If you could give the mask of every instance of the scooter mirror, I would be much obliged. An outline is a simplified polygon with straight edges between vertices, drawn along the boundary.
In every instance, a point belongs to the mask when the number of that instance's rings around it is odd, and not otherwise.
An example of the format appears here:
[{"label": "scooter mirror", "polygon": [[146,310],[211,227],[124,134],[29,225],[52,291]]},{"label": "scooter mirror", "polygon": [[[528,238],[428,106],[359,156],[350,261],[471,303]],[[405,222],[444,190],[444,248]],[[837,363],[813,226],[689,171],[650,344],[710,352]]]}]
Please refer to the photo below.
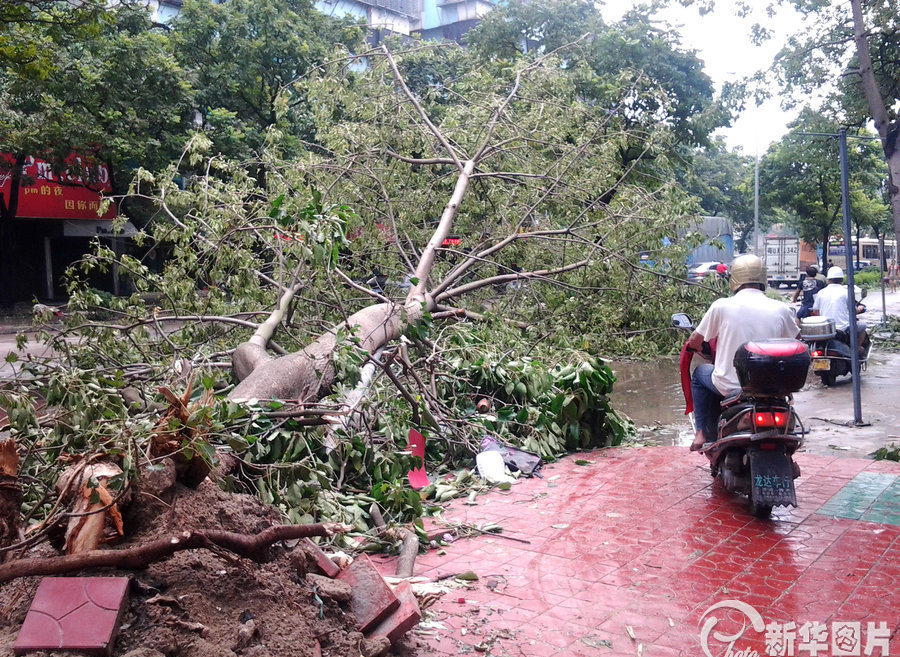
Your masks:
[{"label": "scooter mirror", "polygon": [[693,329],[693,324],[689,316],[683,313],[678,313],[671,316],[671,323],[673,327],[677,328],[686,329]]}]

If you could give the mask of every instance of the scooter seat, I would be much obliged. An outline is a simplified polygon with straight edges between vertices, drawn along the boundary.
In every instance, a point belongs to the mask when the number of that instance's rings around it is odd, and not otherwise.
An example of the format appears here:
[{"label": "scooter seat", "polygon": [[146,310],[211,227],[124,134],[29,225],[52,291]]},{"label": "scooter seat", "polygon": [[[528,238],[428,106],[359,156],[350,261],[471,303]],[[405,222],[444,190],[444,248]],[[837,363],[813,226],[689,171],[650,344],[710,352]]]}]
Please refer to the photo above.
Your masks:
[{"label": "scooter seat", "polygon": [[724,409],[728,408],[740,402],[743,394],[739,392],[731,397],[723,399],[720,403],[720,408]]}]

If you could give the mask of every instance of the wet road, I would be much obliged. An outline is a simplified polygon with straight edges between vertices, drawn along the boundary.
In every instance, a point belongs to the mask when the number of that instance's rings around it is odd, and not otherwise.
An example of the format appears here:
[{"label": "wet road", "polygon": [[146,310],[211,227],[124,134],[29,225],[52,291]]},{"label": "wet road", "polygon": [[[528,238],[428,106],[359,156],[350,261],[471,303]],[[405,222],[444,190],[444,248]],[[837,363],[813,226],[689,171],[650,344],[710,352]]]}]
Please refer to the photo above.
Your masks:
[{"label": "wet road", "polygon": [[[803,389],[794,395],[795,408],[808,431],[804,451],[823,455],[832,454],[865,457],[889,442],[900,442],[900,407],[896,402],[900,383],[900,354],[876,353],[872,354],[867,371],[862,373],[860,390],[863,426],[849,426],[854,418],[851,380],[844,376],[831,388],[824,387],[819,379],[811,375]],[[651,362],[616,362],[611,365],[617,376],[613,401],[614,407],[628,415],[635,423],[639,431],[638,444],[688,446],[692,438],[691,422],[684,414],[684,402],[680,386],[677,360],[670,358]]]},{"label": "wet road", "polygon": [[[889,442],[900,442],[900,406],[897,401],[900,390],[900,354],[879,351],[877,340],[867,367],[861,377],[862,419],[866,426],[850,426],[854,420],[852,384],[849,377],[841,377],[833,388],[825,388],[817,377],[810,375],[804,388],[795,395],[795,408],[809,432],[804,450],[813,454],[865,457]],[[681,391],[677,359],[673,357],[649,362],[614,362],[610,364],[617,376],[613,398],[614,406],[633,419],[639,431],[638,444],[688,446],[693,436],[689,420],[684,414],[684,400]],[[881,295],[879,291],[867,297],[868,311],[863,317],[876,334],[881,314]],[[900,315],[900,293],[887,294],[887,310],[890,315]]]}]

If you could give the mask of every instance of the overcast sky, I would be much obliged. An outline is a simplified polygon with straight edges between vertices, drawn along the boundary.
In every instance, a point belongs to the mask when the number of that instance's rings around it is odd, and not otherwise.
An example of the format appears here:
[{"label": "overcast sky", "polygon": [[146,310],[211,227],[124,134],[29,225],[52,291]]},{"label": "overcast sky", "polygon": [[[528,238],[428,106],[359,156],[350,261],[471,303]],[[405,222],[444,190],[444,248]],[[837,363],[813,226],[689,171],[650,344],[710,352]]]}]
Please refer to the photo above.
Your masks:
[{"label": "overcast sky", "polygon": [[[700,16],[696,8],[673,7],[667,10],[662,16],[678,28],[681,34],[683,47],[697,50],[706,72],[715,82],[718,89],[725,81],[732,81],[770,67],[775,55],[789,36],[801,28],[801,20],[792,10],[782,9],[774,20],[764,14],[763,7],[768,3],[756,2],[755,15],[747,18],[737,17],[733,0],[717,0],[715,13]],[[758,108],[750,100],[747,107],[733,127],[716,133],[725,136],[727,145],[732,149],[739,148],[747,155],[763,154],[771,143],[777,140],[787,131],[786,124],[796,116],[796,111],[783,112],[777,96]],[[601,11],[608,21],[617,19],[634,4],[634,0],[607,0]],[[776,32],[777,36],[763,46],[756,46],[750,41],[751,27],[757,21]]]}]

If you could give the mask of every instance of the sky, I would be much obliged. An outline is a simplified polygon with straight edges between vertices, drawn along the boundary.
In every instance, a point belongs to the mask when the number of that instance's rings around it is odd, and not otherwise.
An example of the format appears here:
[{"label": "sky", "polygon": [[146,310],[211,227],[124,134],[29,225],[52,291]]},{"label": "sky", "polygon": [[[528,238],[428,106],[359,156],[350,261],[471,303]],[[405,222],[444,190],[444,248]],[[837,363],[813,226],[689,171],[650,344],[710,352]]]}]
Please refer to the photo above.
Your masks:
[{"label": "sky", "polygon": [[[766,17],[763,8],[767,2],[755,2],[754,15],[746,18],[737,16],[733,0],[717,0],[714,13],[700,16],[697,8],[671,7],[661,15],[677,28],[682,37],[682,48],[696,50],[706,72],[716,84],[717,91],[724,82],[733,81],[770,67],[776,54],[790,35],[802,28],[801,18],[790,8],[782,8],[775,18]],[[718,130],[715,134],[724,136],[729,149],[740,148],[746,156],[763,155],[768,147],[788,131],[786,126],[796,115],[796,111],[782,111],[777,95],[758,108],[750,99],[744,111],[731,128]],[[634,0],[606,0],[601,11],[607,21],[616,20],[635,4]],[[754,45],[750,40],[751,26],[758,21],[775,32],[776,36],[763,46]]]}]

